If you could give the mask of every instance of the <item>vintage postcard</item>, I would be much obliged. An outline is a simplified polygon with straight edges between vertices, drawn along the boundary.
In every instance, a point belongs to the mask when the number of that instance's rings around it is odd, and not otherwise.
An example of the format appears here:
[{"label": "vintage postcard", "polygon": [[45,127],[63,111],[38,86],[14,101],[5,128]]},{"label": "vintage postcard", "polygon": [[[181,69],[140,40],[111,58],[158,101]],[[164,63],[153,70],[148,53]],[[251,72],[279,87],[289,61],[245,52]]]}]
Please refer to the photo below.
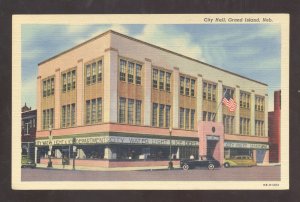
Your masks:
[{"label": "vintage postcard", "polygon": [[225,190],[231,189],[254,190],[278,190],[289,189],[289,81],[289,14],[180,14],[176,15],[162,14],[158,15],[13,15],[13,76],[12,107],[13,111],[12,144],[12,188],[27,190],[43,189],[96,190]]}]

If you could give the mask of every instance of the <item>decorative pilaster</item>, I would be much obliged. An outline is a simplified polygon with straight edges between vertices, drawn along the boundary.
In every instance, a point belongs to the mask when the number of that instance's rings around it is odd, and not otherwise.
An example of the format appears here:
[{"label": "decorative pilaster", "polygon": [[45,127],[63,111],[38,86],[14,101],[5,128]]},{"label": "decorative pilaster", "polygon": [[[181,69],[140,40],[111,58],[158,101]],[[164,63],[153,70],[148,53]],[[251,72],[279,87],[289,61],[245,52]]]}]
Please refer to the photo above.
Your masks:
[{"label": "decorative pilaster", "polygon": [[235,112],[235,126],[234,133],[236,134],[240,134],[240,87],[238,86],[236,86],[235,93],[235,101],[237,105]]},{"label": "decorative pilaster", "polygon": [[255,135],[255,91],[253,90],[251,91],[250,100],[250,130],[251,128],[250,132],[250,135],[253,136]]},{"label": "decorative pilaster", "polygon": [[117,89],[119,77],[118,76],[118,51],[113,48],[109,48],[105,50],[104,59],[104,75],[103,79],[104,89],[104,97],[103,101],[104,105],[104,122],[108,123],[109,122],[116,123],[117,121],[118,107],[117,102],[118,104],[118,93]]},{"label": "decorative pilaster", "polygon": [[174,67],[173,76],[173,107],[172,105],[173,111],[173,128],[179,128],[179,69],[178,67]]},{"label": "decorative pilaster", "polygon": [[151,102],[152,88],[151,84],[152,74],[152,63],[150,59],[146,58],[145,57],[144,74],[144,104],[143,102],[144,110],[144,125],[149,126],[151,126],[151,108],[152,104]]},{"label": "decorative pilaster", "polygon": [[264,136],[267,137],[268,135],[268,94],[265,94],[265,96],[264,101],[265,99],[264,108]]},{"label": "decorative pilaster", "polygon": [[41,84],[42,86],[41,80],[41,76],[38,76],[37,79],[37,94],[36,99],[37,115],[37,123],[36,125],[37,129],[35,130],[40,131],[42,127],[41,115],[42,117],[41,101],[42,94],[41,89]]},{"label": "decorative pilaster", "polygon": [[217,98],[216,98],[218,110],[216,113],[217,113],[216,120],[218,122],[223,122],[223,112],[222,108],[223,110],[222,104],[220,104],[222,100],[223,96],[223,85],[221,80],[218,80],[217,93]]},{"label": "decorative pilaster", "polygon": [[55,110],[54,108],[55,112],[54,120],[55,118],[54,125],[53,127],[56,129],[59,129],[60,127],[61,107],[60,101],[61,89],[61,77],[60,68],[57,68],[55,71]]},{"label": "decorative pilaster", "polygon": [[84,125],[84,105],[85,107],[84,98],[85,87],[84,78],[84,66],[83,59],[81,59],[77,61],[77,83],[76,87],[77,91],[76,96],[77,102],[76,106],[77,110],[77,120],[76,122],[78,127]]},{"label": "decorative pilaster", "polygon": [[201,74],[198,74],[197,77],[197,123],[198,123],[203,120],[202,115],[203,117],[203,112],[202,114],[203,108],[203,78]]}]

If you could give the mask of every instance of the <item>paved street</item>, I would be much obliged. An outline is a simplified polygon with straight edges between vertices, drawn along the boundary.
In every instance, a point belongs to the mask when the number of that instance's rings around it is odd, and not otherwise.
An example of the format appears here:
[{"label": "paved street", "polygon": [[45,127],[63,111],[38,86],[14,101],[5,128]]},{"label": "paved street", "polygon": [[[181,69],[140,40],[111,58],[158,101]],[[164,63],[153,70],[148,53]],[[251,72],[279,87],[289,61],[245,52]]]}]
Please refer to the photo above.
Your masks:
[{"label": "paved street", "polygon": [[39,168],[35,169],[26,168],[22,168],[22,181],[208,181],[273,181],[280,180],[280,166],[255,166],[257,167],[233,168],[220,168],[212,171],[204,169],[198,169],[186,171],[178,169],[169,171],[169,170],[151,170],[135,171],[91,171],[77,170],[79,171],[52,169],[43,169]]}]

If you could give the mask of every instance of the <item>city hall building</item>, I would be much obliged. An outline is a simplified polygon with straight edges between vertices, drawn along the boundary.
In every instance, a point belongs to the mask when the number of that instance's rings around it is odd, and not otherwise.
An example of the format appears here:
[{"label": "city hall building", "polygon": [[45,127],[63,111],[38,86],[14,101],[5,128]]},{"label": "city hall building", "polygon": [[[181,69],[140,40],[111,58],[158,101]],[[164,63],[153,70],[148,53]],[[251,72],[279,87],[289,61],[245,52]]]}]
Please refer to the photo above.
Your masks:
[{"label": "city hall building", "polygon": [[[168,165],[169,156],[174,160],[174,164],[178,164],[178,160],[182,158],[188,158],[192,155],[212,155],[222,163],[225,158],[237,155],[251,155],[257,162],[266,163],[269,158],[268,129],[268,97],[266,84],[241,76],[188,57],[110,30],[38,64],[37,90],[37,107],[36,162],[47,165],[49,154],[53,164],[61,164],[63,156],[69,158],[71,164],[75,157],[76,166],[103,167],[158,166]],[[232,112],[221,103],[224,92],[229,92],[237,104],[236,109]]]}]

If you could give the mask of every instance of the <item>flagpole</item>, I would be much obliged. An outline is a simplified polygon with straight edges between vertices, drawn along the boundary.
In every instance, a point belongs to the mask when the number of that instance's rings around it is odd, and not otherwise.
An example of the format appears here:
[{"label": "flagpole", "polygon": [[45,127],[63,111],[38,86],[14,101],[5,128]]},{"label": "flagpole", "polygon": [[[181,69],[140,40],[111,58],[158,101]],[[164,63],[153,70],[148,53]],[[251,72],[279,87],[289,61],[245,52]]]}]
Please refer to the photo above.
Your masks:
[{"label": "flagpole", "polygon": [[213,121],[216,116],[218,112],[220,106],[226,93],[228,89],[226,87],[226,89],[221,99],[220,104],[219,102],[215,115],[214,113],[214,117],[212,119]]}]

